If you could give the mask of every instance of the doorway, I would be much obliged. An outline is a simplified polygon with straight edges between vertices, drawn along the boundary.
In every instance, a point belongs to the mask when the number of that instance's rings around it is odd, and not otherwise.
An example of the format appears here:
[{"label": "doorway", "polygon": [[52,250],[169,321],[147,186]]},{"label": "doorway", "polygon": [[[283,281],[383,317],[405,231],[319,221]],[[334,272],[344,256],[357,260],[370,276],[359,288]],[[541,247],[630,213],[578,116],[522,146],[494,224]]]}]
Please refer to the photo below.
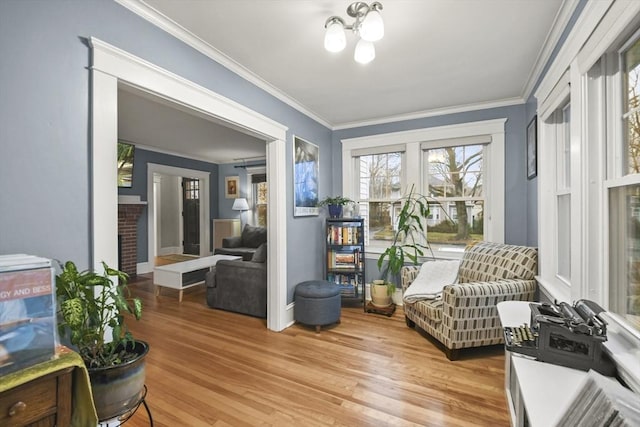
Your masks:
[{"label": "doorway", "polygon": [[[117,94],[119,81],[209,115],[233,129],[262,138],[266,143],[268,180],[268,227],[269,231],[268,270],[267,326],[270,330],[281,331],[293,322],[292,308],[287,306],[287,244],[286,223],[288,216],[286,212],[286,139],[287,127],[218,94],[95,38],[91,38],[92,58],[91,75],[92,92],[91,100],[92,160],[91,165],[92,263],[95,268],[99,268],[101,260],[116,266],[117,262],[117,190],[113,183],[117,181],[116,154],[117,130]],[[148,185],[153,195],[153,177]]]},{"label": "doorway", "polygon": [[194,255],[198,255],[200,251],[199,210],[200,206],[199,185],[199,180],[191,178],[186,178],[182,177],[182,208],[183,238],[182,245],[184,254]]}]

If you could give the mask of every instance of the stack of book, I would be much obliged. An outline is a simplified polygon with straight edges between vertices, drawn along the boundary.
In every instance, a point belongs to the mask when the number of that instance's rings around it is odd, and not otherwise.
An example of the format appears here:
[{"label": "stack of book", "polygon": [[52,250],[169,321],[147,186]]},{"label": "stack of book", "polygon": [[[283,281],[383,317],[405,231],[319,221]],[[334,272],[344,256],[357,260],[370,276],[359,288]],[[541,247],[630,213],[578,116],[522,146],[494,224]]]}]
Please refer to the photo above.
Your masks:
[{"label": "stack of book", "polygon": [[336,226],[332,225],[332,226],[327,227],[327,244],[346,245],[356,245],[362,242],[362,237],[360,234],[360,228],[356,227],[342,226]]},{"label": "stack of book", "polygon": [[49,259],[19,254],[0,256],[0,376],[50,359],[54,356],[57,339],[55,292],[55,275]]},{"label": "stack of book", "polygon": [[640,426],[640,399],[637,394],[626,388],[616,381],[600,374],[590,369],[582,385],[578,390],[570,405],[557,424],[558,427],[569,427],[578,426],[585,427],[608,426],[616,426],[625,427]]},{"label": "stack of book", "polygon": [[347,269],[352,270],[356,269],[361,268],[362,264],[362,259],[361,252],[359,248],[352,250],[332,250],[328,252],[327,260],[329,269]]}]

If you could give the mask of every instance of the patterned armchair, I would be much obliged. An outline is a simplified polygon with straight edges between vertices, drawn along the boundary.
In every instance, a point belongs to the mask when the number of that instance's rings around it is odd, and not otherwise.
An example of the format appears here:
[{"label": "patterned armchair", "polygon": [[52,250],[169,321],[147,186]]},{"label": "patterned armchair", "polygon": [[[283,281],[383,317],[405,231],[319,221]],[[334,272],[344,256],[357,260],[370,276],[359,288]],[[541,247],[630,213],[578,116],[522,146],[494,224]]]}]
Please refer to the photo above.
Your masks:
[{"label": "patterned armchair", "polygon": [[[537,248],[486,242],[481,242],[466,249],[458,270],[458,283],[444,286],[441,297],[421,300],[411,303],[404,302],[405,321],[409,327],[418,326],[443,344],[449,361],[458,358],[459,348],[477,347],[503,343],[503,331],[496,308],[497,302],[514,300],[529,301],[533,300],[536,284],[534,277],[537,273]],[[419,266],[405,266],[401,271],[403,295],[421,270]]]}]

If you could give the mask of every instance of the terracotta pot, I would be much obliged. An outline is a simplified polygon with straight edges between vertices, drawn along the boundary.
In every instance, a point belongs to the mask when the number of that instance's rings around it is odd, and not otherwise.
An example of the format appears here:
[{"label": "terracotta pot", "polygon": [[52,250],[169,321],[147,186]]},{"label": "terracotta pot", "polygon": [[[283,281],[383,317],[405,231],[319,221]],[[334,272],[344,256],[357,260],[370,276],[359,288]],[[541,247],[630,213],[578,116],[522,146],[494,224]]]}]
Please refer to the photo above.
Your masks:
[{"label": "terracotta pot", "polygon": [[143,341],[136,341],[134,351],[138,356],[134,359],[118,366],[88,369],[95,406],[99,420],[104,421],[112,419],[127,412],[140,402],[144,392],[146,356],[149,350],[148,344]]},{"label": "terracotta pot", "polygon": [[370,286],[371,302],[374,306],[379,307],[389,307],[392,303],[392,297],[388,294],[387,287],[384,283],[384,281],[379,281],[375,280]]}]

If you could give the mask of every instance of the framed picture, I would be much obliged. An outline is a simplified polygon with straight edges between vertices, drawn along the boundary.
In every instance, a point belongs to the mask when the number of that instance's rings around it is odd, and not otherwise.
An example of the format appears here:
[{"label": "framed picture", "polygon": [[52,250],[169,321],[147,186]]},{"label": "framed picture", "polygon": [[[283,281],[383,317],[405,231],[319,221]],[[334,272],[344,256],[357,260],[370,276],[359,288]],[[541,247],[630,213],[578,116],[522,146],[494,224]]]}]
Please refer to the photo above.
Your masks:
[{"label": "framed picture", "polygon": [[531,179],[537,176],[537,115],[532,120],[527,127],[527,137],[526,141],[527,149],[527,179]]},{"label": "framed picture", "polygon": [[318,215],[319,210],[317,206],[318,200],[319,164],[319,147],[300,138],[294,136],[293,170],[294,188],[294,216],[309,216]]},{"label": "framed picture", "polygon": [[239,176],[226,176],[225,179],[225,198],[239,198]]}]

